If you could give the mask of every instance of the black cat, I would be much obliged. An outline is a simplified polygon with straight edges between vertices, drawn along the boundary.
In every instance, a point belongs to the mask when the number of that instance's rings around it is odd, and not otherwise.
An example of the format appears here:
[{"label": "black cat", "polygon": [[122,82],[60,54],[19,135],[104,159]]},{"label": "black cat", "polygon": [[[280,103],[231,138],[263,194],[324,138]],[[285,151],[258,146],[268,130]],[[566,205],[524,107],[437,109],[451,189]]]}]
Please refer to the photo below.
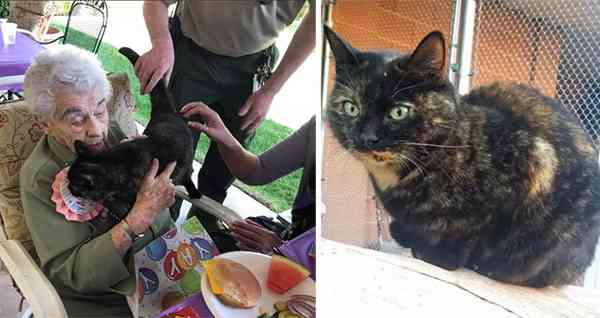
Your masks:
[{"label": "black cat", "polygon": [[538,287],[571,283],[582,275],[593,259],[600,229],[600,177],[597,151],[576,118],[556,101],[527,86],[496,84],[479,88],[462,97],[457,95],[445,72],[446,45],[441,32],[434,32],[425,37],[411,54],[364,52],[355,49],[327,27],[325,33],[335,56],[336,76],[327,111],[328,121],[336,137],[345,148],[364,164],[368,171],[380,202],[393,219],[390,225],[391,236],[400,244],[411,249],[415,257],[450,270],[466,267],[495,279],[516,284]]},{"label": "black cat", "polygon": [[[183,185],[191,197],[196,198],[202,197],[191,180],[193,158],[194,154],[191,131],[186,122],[176,111],[173,99],[166,87],[165,82],[162,78],[151,92],[151,113],[150,120],[143,133],[148,138],[136,139],[122,143],[97,153],[91,153],[82,142],[76,141],[75,146],[78,157],[68,171],[69,189],[75,196],[91,199],[97,201],[101,200],[112,216],[118,220],[123,218],[133,206],[144,175],[148,172],[152,159],[157,158],[160,164],[159,174],[169,162],[177,161],[176,167],[171,176],[173,183]],[[132,65],[135,65],[139,55],[129,48],[124,47],[118,51],[128,58]]]}]

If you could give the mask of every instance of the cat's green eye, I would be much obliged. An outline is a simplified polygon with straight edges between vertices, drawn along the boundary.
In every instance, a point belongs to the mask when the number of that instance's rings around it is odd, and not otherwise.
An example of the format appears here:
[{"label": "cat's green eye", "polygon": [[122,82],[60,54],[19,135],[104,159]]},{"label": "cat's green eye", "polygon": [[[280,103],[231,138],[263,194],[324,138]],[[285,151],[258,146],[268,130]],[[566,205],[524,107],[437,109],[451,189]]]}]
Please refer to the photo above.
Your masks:
[{"label": "cat's green eye", "polygon": [[395,106],[390,110],[389,115],[393,120],[398,120],[398,121],[406,119],[410,114],[410,108],[405,106]]},{"label": "cat's green eye", "polygon": [[354,117],[358,116],[360,113],[360,108],[356,105],[353,103],[349,101],[345,101],[343,104],[343,106],[345,113],[347,113],[349,116]]}]

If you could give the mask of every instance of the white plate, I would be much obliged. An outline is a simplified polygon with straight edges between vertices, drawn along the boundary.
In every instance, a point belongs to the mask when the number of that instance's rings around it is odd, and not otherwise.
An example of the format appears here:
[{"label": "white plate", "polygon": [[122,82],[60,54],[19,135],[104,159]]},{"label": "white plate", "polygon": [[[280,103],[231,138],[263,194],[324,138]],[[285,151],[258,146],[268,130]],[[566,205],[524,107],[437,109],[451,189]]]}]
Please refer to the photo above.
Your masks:
[{"label": "white plate", "polygon": [[228,259],[239,263],[243,265],[256,276],[262,291],[261,297],[258,302],[257,306],[249,309],[239,309],[230,307],[223,305],[210,289],[206,272],[204,272],[201,281],[202,294],[207,305],[210,310],[216,318],[256,318],[259,314],[259,310],[260,306],[268,310],[269,314],[274,312],[273,304],[278,301],[283,300],[287,300],[289,296],[299,294],[315,296],[315,282],[309,277],[283,295],[276,294],[267,288],[267,280],[268,272],[271,260],[270,256],[253,252],[239,251],[235,251],[222,254],[216,257]]}]

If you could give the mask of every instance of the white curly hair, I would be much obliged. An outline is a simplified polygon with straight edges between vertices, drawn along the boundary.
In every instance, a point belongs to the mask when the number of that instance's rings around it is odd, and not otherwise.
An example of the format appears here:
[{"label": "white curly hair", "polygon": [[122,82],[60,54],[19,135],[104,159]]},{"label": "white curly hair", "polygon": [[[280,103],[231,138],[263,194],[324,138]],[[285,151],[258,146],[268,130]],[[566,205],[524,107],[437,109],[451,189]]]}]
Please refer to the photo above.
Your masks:
[{"label": "white curly hair", "polygon": [[99,88],[101,93],[108,99],[111,94],[111,88],[100,62],[94,54],[71,45],[59,45],[42,50],[34,59],[25,75],[24,84],[24,95],[31,112],[42,117],[42,121],[47,121],[54,113],[56,106],[54,95],[58,87],[65,86],[71,89],[78,94]]}]

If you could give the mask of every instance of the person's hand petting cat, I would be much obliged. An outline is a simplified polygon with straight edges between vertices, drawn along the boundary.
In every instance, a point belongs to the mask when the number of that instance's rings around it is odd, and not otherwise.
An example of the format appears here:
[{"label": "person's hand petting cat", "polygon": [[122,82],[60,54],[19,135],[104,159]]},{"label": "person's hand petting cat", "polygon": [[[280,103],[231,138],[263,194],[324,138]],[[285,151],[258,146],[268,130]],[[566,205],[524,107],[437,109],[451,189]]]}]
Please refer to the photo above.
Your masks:
[{"label": "person's hand petting cat", "polygon": [[158,159],[153,159],[149,169],[144,177],[136,198],[135,203],[123,221],[114,227],[112,233],[113,242],[121,255],[125,255],[133,243],[129,238],[124,227],[128,227],[136,234],[144,233],[153,222],[158,214],[175,203],[175,187],[170,178],[177,163],[174,161],[169,163],[161,173],[157,176],[159,164]]},{"label": "person's hand petting cat", "polygon": [[190,121],[188,124],[190,128],[198,132],[205,133],[214,141],[216,142],[220,153],[222,157],[233,176],[239,179],[243,180],[258,168],[258,160],[256,156],[243,148],[241,144],[238,142],[227,128],[217,113],[201,102],[193,102],[185,105],[180,111],[183,117],[189,118],[194,115],[198,115],[202,117],[204,123]]},{"label": "person's hand petting cat", "polygon": [[[123,220],[132,231],[137,234],[145,232],[154,221],[156,217],[160,212],[174,204],[175,200],[175,190],[174,186],[170,180],[171,175],[176,166],[176,162],[172,162],[167,165],[161,174],[157,175],[159,164],[158,159],[153,159],[149,170],[144,177],[134,205],[129,214]],[[113,230],[112,234],[115,245],[120,254],[124,255],[127,250],[131,247],[132,243],[125,233],[124,224],[120,223]]]},{"label": "person's hand petting cat", "polygon": [[202,117],[204,121],[204,123],[190,121],[188,124],[192,129],[202,133],[206,133],[211,139],[230,148],[234,148],[237,146],[241,146],[230,132],[225,126],[222,120],[216,112],[211,109],[205,104],[201,102],[193,102],[185,105],[181,108],[180,112],[186,119],[194,115],[198,115]]},{"label": "person's hand petting cat", "polygon": [[161,78],[165,78],[166,82],[168,82],[174,63],[174,53],[173,44],[170,35],[167,33],[164,37],[156,39],[152,39],[152,49],[140,56],[140,57],[135,65],[135,70],[136,74],[140,80],[140,94],[149,94]]},{"label": "person's hand petting cat", "polygon": [[153,159],[149,171],[144,177],[133,208],[126,218],[132,229],[136,233],[142,233],[153,223],[155,216],[165,209],[170,207],[175,201],[175,188],[170,178],[176,166],[176,162],[169,163],[161,173],[157,175],[159,164],[158,159]]},{"label": "person's hand petting cat", "polygon": [[255,251],[260,253],[269,254],[273,252],[273,248],[279,246],[284,243],[275,233],[250,220],[243,221],[235,221],[231,227],[232,235],[238,242],[238,247],[243,250]]},{"label": "person's hand petting cat", "polygon": [[149,169],[142,181],[134,206],[124,220],[113,228],[112,237],[115,246],[121,255],[125,255],[126,251],[131,247],[133,243],[129,238],[124,227],[128,226],[130,230],[137,234],[145,232],[155,220],[156,216],[175,203],[175,188],[170,178],[176,166],[176,162],[170,162],[158,176],[159,162],[157,159],[153,159]]}]

